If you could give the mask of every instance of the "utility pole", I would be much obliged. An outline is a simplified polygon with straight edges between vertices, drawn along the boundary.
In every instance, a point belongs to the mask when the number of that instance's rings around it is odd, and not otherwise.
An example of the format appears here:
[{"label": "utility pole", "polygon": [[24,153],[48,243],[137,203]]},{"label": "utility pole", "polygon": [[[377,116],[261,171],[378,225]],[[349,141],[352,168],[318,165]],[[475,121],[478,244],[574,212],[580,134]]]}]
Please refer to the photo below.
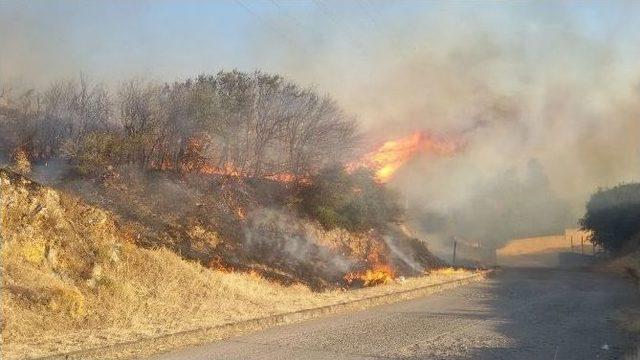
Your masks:
[{"label": "utility pole", "polygon": [[571,234],[570,239],[570,244],[571,248],[570,252],[573,252],[573,237]]},{"label": "utility pole", "polygon": [[457,245],[457,241],[454,235],[453,240],[453,265],[457,264],[456,263],[456,255]]}]

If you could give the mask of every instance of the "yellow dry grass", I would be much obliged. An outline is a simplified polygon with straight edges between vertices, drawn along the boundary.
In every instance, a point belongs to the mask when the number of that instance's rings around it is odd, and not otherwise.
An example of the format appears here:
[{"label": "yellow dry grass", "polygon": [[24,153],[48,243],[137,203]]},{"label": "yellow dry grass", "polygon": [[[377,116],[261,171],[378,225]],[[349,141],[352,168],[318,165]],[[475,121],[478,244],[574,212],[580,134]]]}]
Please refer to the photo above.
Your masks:
[{"label": "yellow dry grass", "polygon": [[3,359],[19,359],[71,351],[250,319],[338,303],[422,286],[467,276],[468,272],[450,269],[435,271],[427,276],[361,290],[316,292],[303,285],[283,286],[251,274],[214,271],[193,262],[186,261],[167,249],[143,249],[130,242],[108,213],[86,205],[72,198],[0,170],[2,261]]},{"label": "yellow dry grass", "polygon": [[585,251],[591,251],[591,243],[588,239],[588,233],[574,229],[567,229],[564,235],[556,235],[516,239],[511,240],[504,246],[497,251],[497,256],[515,256],[542,253],[556,251],[570,251],[572,244],[574,251],[579,250],[581,245],[581,239],[584,239]]},{"label": "yellow dry grass", "polygon": [[537,253],[560,249],[568,249],[570,245],[569,241],[562,235],[557,236],[551,236],[517,239],[511,241],[502,248],[498,250],[498,256],[514,256],[526,254]]},{"label": "yellow dry grass", "polygon": [[[467,276],[469,271],[435,271],[426,276],[369,288],[350,291],[332,291],[317,293],[302,285],[285,287],[248,273],[226,273],[207,269],[196,263],[187,262],[165,249],[147,250],[128,245],[123,248],[121,264],[105,273],[99,285],[92,289],[82,286],[78,288],[58,283],[51,284],[51,297],[42,305],[29,301],[25,302],[10,293],[3,300],[7,324],[3,332],[5,359],[15,359],[98,346],[198,328],[223,324],[365,298],[438,283]],[[53,300],[59,305],[51,306]]]}]

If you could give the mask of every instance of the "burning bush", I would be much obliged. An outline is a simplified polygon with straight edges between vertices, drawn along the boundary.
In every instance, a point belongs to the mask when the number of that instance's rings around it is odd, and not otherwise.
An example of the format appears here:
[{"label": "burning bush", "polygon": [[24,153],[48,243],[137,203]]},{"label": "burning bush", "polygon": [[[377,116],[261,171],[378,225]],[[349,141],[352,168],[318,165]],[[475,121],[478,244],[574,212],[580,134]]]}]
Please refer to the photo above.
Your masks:
[{"label": "burning bush", "polygon": [[82,174],[91,174],[107,165],[116,166],[122,161],[143,168],[190,172],[209,167],[213,169],[233,169],[233,173],[258,177],[286,173],[301,175],[311,172],[334,160],[345,160],[350,156],[357,133],[357,124],[353,117],[347,116],[330,97],[317,94],[314,89],[301,87],[277,74],[231,71],[165,84],[133,80],[123,83],[115,94],[110,94],[102,84],[91,85],[83,76],[79,82],[67,81],[56,83],[43,91],[30,91],[20,108],[0,107],[0,124],[3,131],[0,141],[0,152],[10,153],[27,143],[32,157],[44,162],[66,155],[70,155]]},{"label": "burning bush", "polygon": [[[383,184],[411,157],[424,152],[443,154],[453,152],[459,147],[447,140],[422,132],[384,144],[345,171],[345,162],[353,159],[358,132],[356,119],[345,114],[331,98],[298,86],[277,75],[231,71],[163,85],[140,81],[125,82],[112,96],[101,85],[91,86],[84,80],[57,84],[24,103],[24,111],[9,111],[0,121],[6,131],[0,139],[0,152],[9,152],[26,144],[25,156],[43,165],[52,160],[67,162],[73,173],[56,184],[98,207],[112,211],[131,231],[126,237],[138,245],[150,248],[165,247],[185,258],[215,269],[244,272],[254,270],[265,278],[286,284],[305,283],[316,290],[344,285],[344,273],[353,272],[355,281],[367,286],[386,282],[397,274],[407,275],[431,262],[426,248],[420,243],[417,251],[401,238],[387,244],[385,239],[391,224],[400,221],[402,214],[396,195]],[[31,247],[33,261],[40,259],[41,248]],[[383,254],[371,260],[371,253]]]}]

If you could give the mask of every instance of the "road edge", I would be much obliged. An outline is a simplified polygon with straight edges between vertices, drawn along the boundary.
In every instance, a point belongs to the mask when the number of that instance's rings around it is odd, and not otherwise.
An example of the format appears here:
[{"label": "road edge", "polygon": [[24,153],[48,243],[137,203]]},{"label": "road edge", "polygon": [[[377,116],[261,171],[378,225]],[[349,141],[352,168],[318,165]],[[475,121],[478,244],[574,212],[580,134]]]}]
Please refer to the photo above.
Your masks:
[{"label": "road edge", "polygon": [[100,347],[50,355],[43,357],[27,358],[31,360],[71,360],[112,359],[137,359],[212,342],[231,337],[273,327],[291,324],[324,316],[353,311],[361,310],[372,307],[413,299],[482,280],[493,274],[494,269],[480,271],[463,278],[425,286],[366,298],[313,308],[226,324],[189,330],[143,339]]}]

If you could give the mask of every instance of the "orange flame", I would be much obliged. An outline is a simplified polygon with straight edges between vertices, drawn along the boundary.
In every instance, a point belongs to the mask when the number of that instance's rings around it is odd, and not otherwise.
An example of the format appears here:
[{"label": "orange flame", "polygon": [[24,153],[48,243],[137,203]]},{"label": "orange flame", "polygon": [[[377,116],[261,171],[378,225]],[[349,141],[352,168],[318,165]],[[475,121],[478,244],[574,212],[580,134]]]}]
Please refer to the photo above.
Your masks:
[{"label": "orange flame", "polygon": [[351,166],[351,168],[356,168],[360,166],[365,166],[375,171],[375,175],[377,180],[382,183],[387,183],[401,167],[415,156],[421,153],[429,153],[441,155],[452,155],[459,151],[462,147],[462,142],[458,140],[435,135],[425,131],[418,131],[408,136],[395,140],[391,140],[387,141],[374,151],[369,153],[357,164]]},{"label": "orange flame", "polygon": [[235,270],[234,268],[224,261],[221,257],[217,256],[214,256],[208,263],[208,268],[219,271],[228,273],[230,272],[234,272]]},{"label": "orange flame", "polygon": [[[184,156],[177,164],[168,158],[164,158],[158,162],[152,162],[151,168],[164,171],[177,170],[184,172],[194,172],[206,175],[218,175],[234,177],[248,177],[249,175],[237,168],[231,163],[227,162],[220,166],[215,166],[209,163],[207,158],[204,155],[208,138],[204,136],[195,136],[186,140],[186,147]],[[303,182],[306,178],[291,173],[283,172],[263,175],[263,178],[282,183],[289,183],[297,181]]]},{"label": "orange flame", "polygon": [[346,284],[350,286],[357,283],[361,283],[364,287],[386,284],[392,281],[395,277],[395,273],[392,268],[388,265],[384,265],[380,264],[371,269],[368,269],[362,272],[351,272],[346,274],[343,278]]},{"label": "orange flame", "polygon": [[363,271],[350,272],[344,275],[343,279],[347,286],[360,285],[365,287],[386,284],[392,281],[395,277],[395,272],[388,260],[388,254],[386,254],[385,248],[379,244],[372,248],[366,258],[366,262],[370,264],[369,268]]},{"label": "orange flame", "polygon": [[243,208],[239,207],[237,207],[236,210],[236,216],[241,220],[245,220],[246,218],[246,212]]},{"label": "orange flame", "polygon": [[284,183],[291,183],[297,181],[303,181],[303,183],[306,179],[304,177],[296,175],[292,173],[284,172],[280,173],[277,173],[263,176],[265,177],[264,178],[274,181]]},{"label": "orange flame", "polygon": [[212,166],[207,164],[203,164],[198,170],[201,174],[212,175],[222,175],[238,177],[240,176],[240,172],[231,164],[228,163],[221,167]]},{"label": "orange flame", "polygon": [[[373,170],[377,181],[384,183],[390,181],[398,170],[405,164],[417,155],[427,153],[441,155],[453,155],[463,148],[464,143],[458,139],[441,136],[425,131],[416,131],[410,135],[396,140],[390,140],[385,142],[375,150],[367,154],[359,161],[347,165],[347,168],[351,171],[361,167],[365,167]],[[205,145],[205,139],[196,137],[188,139],[186,156],[177,167],[183,171],[189,172],[193,171],[208,175],[222,175],[238,177],[248,176],[229,163],[219,166],[213,166],[207,163],[206,159],[201,155],[204,151]],[[300,182],[304,183],[309,181],[307,177],[286,172],[264,175],[263,178],[282,183]],[[162,170],[167,170],[174,167],[170,161],[165,160],[153,167]]]}]

